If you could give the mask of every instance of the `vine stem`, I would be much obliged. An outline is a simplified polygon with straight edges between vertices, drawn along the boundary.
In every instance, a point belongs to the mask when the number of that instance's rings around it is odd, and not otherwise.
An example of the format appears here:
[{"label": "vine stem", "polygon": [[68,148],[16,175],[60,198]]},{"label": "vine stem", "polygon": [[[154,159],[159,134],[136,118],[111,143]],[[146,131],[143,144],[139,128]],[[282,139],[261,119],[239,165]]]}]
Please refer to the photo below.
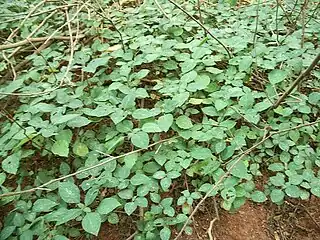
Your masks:
[{"label": "vine stem", "polygon": [[172,0],[167,0],[171,3],[178,8],[183,12],[195,22],[200,26],[201,26],[206,33],[207,33],[223,47],[226,51],[230,59],[231,57],[232,59],[232,55],[231,53],[228,49],[225,44],[212,34],[205,26],[194,17],[178,4]]},{"label": "vine stem", "polygon": [[[142,151],[146,149],[138,149],[118,156],[112,156],[104,161],[103,161],[99,163],[75,172],[49,181],[41,185],[40,186],[25,190],[14,192],[10,192],[2,194],[0,194],[0,199],[6,197],[18,195],[35,192],[37,190],[43,190],[48,188],[44,188],[49,185],[74,176],[91,170],[102,166],[114,160],[136,153],[137,153]],[[146,148],[149,148],[155,146],[155,145],[170,141],[179,138],[177,137],[172,137],[174,138],[164,139],[159,141],[151,144]],[[106,154],[105,154],[105,155],[109,156]]]},{"label": "vine stem", "polygon": [[315,125],[315,124],[320,123],[320,120],[317,120],[317,121],[300,125],[287,129],[281,130],[274,132],[270,132],[270,127],[265,127],[265,131],[263,136],[261,140],[243,153],[237,160],[235,160],[228,170],[227,169],[226,173],[221,176],[218,180],[209,190],[196,206],[186,221],[182,228],[174,239],[174,240],[178,240],[189,223],[189,222],[198,210],[199,208],[212,193],[216,190],[226,177],[230,174],[233,169],[244,157],[250,153],[267,140],[273,136],[293,130],[295,130],[303,127]]}]

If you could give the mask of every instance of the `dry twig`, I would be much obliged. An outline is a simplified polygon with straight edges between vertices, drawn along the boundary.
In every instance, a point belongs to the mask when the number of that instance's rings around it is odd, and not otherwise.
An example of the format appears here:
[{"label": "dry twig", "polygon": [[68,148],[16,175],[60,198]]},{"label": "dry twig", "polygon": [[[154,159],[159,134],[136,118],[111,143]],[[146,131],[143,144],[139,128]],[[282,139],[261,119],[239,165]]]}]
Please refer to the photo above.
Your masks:
[{"label": "dry twig", "polygon": [[162,14],[168,19],[170,19],[168,15],[166,14],[164,10],[159,3],[158,0],[154,0],[155,3]]}]

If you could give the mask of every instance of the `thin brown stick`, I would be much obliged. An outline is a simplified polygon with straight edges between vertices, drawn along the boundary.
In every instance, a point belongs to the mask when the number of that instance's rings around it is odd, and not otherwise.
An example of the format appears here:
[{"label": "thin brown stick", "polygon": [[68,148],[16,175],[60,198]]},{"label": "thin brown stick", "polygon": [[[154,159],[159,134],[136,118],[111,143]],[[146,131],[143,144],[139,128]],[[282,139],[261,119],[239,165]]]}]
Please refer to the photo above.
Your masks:
[{"label": "thin brown stick", "polygon": [[232,56],[232,55],[224,43],[222,42],[211,33],[205,26],[194,17],[178,4],[172,0],[169,0],[169,2],[176,6],[178,8],[194,21],[200,26],[202,27],[205,32],[206,32],[215,40],[225,49],[230,59]]},{"label": "thin brown stick", "polygon": [[200,0],[197,0],[197,5],[199,16],[199,21],[203,24],[202,12],[201,11],[201,5]]},{"label": "thin brown stick", "polygon": [[320,231],[320,225],[315,219],[304,205],[301,205],[303,209],[315,224],[318,228]]},{"label": "thin brown stick", "polygon": [[[91,170],[102,166],[114,160],[116,160],[129,155],[143,151],[144,149],[138,149],[133,151],[117,156],[111,157],[106,160],[99,163],[75,172],[49,181],[37,187],[31,188],[31,189],[14,192],[10,192],[6,193],[0,195],[0,199],[6,197],[18,195],[35,192],[35,191],[45,187],[53,183],[58,182],[67,178],[75,176],[84,172],[90,171]],[[149,148],[161,143],[167,142],[175,139],[178,137],[172,137],[174,138],[165,139],[151,144],[146,148]]]},{"label": "thin brown stick", "polygon": [[298,77],[286,91],[273,105],[271,108],[272,109],[277,108],[280,104],[294,89],[296,87],[301,83],[302,83],[303,79],[310,74],[310,73],[320,60],[320,52],[315,58],[308,68],[298,76]]},{"label": "thin brown stick", "polygon": [[[256,10],[256,14],[255,29],[253,39],[253,47],[255,50],[256,51],[255,47],[256,45],[257,35],[259,23],[259,14],[260,0],[258,0]],[[257,55],[256,58],[257,60]]]},{"label": "thin brown stick", "polygon": [[135,232],[129,236],[126,240],[132,240],[135,236],[136,235],[139,233],[137,231]]},{"label": "thin brown stick", "polygon": [[155,3],[162,14],[168,19],[171,19],[169,17],[159,3],[158,0],[154,0]]},{"label": "thin brown stick", "polygon": [[[19,47],[27,44],[30,42],[48,42],[50,39],[55,40],[61,40],[65,41],[66,40],[70,40],[70,37],[66,36],[55,36],[49,37],[45,36],[47,37],[42,37],[32,38],[26,39],[15,43],[0,45],[0,51],[2,50]],[[83,38],[86,36],[83,34],[81,34],[78,36],[78,40],[79,38]]]},{"label": "thin brown stick", "polygon": [[273,136],[293,130],[295,130],[303,127],[315,125],[315,124],[320,123],[320,120],[317,121],[300,125],[296,126],[292,128],[276,131],[269,134],[269,130],[267,126],[265,129],[264,135],[260,141],[251,147],[247,150],[236,160],[233,163],[230,167],[217,181],[200,201],[196,206],[186,221],[182,228],[174,239],[174,240],[178,240],[189,223],[189,222],[198,210],[199,208],[211,194],[212,192],[216,190],[226,177],[230,174],[232,170],[244,157],[250,153],[267,140]]},{"label": "thin brown stick", "polygon": [[5,52],[2,52],[2,55],[5,60],[10,66],[12,72],[13,78],[13,80],[16,80],[17,75],[15,69],[15,68],[13,64],[6,55]]},{"label": "thin brown stick", "polygon": [[304,2],[302,6],[301,21],[302,27],[301,42],[300,44],[302,49],[304,46],[305,31],[306,23],[305,25],[306,14],[308,2],[308,0],[304,0]]}]

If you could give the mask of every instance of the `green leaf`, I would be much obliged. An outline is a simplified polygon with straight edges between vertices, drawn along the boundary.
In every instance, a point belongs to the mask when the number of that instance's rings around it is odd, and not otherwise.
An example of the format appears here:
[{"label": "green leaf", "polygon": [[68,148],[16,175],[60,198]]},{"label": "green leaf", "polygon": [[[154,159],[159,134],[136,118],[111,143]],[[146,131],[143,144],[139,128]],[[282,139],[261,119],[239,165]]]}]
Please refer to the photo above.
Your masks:
[{"label": "green leaf", "polygon": [[78,116],[74,118],[73,119],[68,121],[67,124],[69,127],[78,128],[88,125],[91,121],[89,120],[85,117],[81,116]]},{"label": "green leaf", "polygon": [[167,132],[170,128],[173,122],[173,115],[171,114],[168,114],[161,116],[157,121],[159,127],[162,131]]},{"label": "green leaf", "polygon": [[14,226],[7,226],[5,227],[1,230],[0,237],[1,240],[4,240],[11,236],[14,231],[17,228]]},{"label": "green leaf", "polygon": [[273,163],[269,165],[268,168],[270,170],[276,172],[283,171],[284,169],[284,167],[282,163]]},{"label": "green leaf", "polygon": [[248,109],[250,110],[246,110],[245,113],[244,117],[250,122],[255,124],[259,124],[258,123],[260,120],[260,116],[257,112],[257,111],[253,109]]},{"label": "green leaf", "polygon": [[73,146],[73,150],[74,154],[79,155],[77,156],[83,157],[87,155],[89,151],[88,147],[84,143],[78,142],[76,142]]},{"label": "green leaf", "polygon": [[25,218],[22,213],[16,212],[14,213],[13,222],[14,226],[21,227],[25,225]]},{"label": "green leaf", "polygon": [[120,190],[122,191],[118,192],[118,196],[123,199],[129,199],[133,198],[133,190],[129,189],[123,189],[125,190]]},{"label": "green leaf", "polygon": [[149,184],[151,179],[147,176],[141,173],[138,173],[136,174],[131,178],[130,183],[135,186],[145,184]]},{"label": "green leaf", "polygon": [[284,174],[280,173],[277,173],[276,176],[273,176],[269,178],[269,180],[271,183],[272,184],[275,186],[279,187],[284,186],[285,182],[285,178]]},{"label": "green leaf", "polygon": [[72,120],[73,119],[80,116],[79,114],[70,114],[62,115],[56,114],[51,117],[51,122],[55,125],[56,125],[60,124],[65,123]]},{"label": "green leaf", "polygon": [[170,60],[168,62],[167,60],[164,64],[164,68],[168,70],[173,70],[178,68],[177,63],[176,61]]},{"label": "green leaf", "polygon": [[198,46],[200,47],[194,47],[191,49],[193,53],[192,52],[192,56],[191,54],[192,58],[197,59],[201,59],[206,55],[207,55],[211,53],[211,50],[208,48],[202,47]]},{"label": "green leaf", "polygon": [[127,120],[123,120],[123,121],[117,124],[116,126],[116,130],[122,133],[127,133],[132,131],[133,127],[133,123],[131,121]]},{"label": "green leaf", "polygon": [[97,196],[98,196],[99,190],[99,189],[94,188],[90,188],[86,194],[84,203],[87,207],[88,206],[93,203]]},{"label": "green leaf", "polygon": [[118,214],[114,213],[110,213],[107,218],[108,222],[112,224],[117,224],[119,223],[119,219]]},{"label": "green leaf", "polygon": [[65,140],[57,140],[52,146],[51,151],[55,154],[59,156],[66,157],[68,157],[69,153],[69,143]]},{"label": "green leaf", "polygon": [[149,138],[148,134],[142,131],[140,131],[138,132],[133,134],[131,138],[131,141],[133,145],[139,148],[147,149],[146,148],[148,147],[149,143]]},{"label": "green leaf", "polygon": [[193,126],[192,122],[190,118],[184,115],[180,116],[176,119],[176,124],[177,124],[179,128],[185,129],[189,129],[193,127]]},{"label": "green leaf", "polygon": [[56,221],[56,224],[59,225],[63,224],[78,217],[83,211],[80,209],[69,209],[61,208],[56,211],[48,214],[47,214],[45,218],[48,221]]},{"label": "green leaf", "polygon": [[38,199],[38,201],[37,199],[33,205],[32,211],[37,212],[47,212],[51,210],[54,206],[58,205],[57,203],[48,199]]},{"label": "green leaf", "polygon": [[[247,167],[245,163],[243,162],[245,161],[240,161],[237,163],[236,164],[231,171],[231,174],[236,177],[241,178],[242,178],[246,179],[248,175],[247,171]],[[233,162],[230,162],[232,163],[228,166],[232,166],[230,165],[233,164]]]},{"label": "green leaf", "polygon": [[25,231],[21,234],[19,239],[22,240],[33,240],[33,231],[31,230],[27,230]]},{"label": "green leaf", "polygon": [[103,199],[97,208],[98,213],[103,214],[108,214],[112,212],[115,209],[121,205],[118,200],[112,197],[108,198]]},{"label": "green leaf", "polygon": [[129,202],[125,204],[124,209],[128,216],[129,214],[129,216],[136,210],[137,206],[135,202]]},{"label": "green leaf", "polygon": [[54,236],[53,240],[70,240],[68,238],[62,235],[58,235]]},{"label": "green leaf", "polygon": [[277,69],[272,70],[269,74],[268,72],[268,78],[270,82],[270,83],[274,85],[283,81],[287,76],[287,72],[283,70]]},{"label": "green leaf", "polygon": [[214,100],[214,105],[217,111],[221,111],[223,109],[228,106],[228,105],[227,101],[220,99],[216,99],[218,100]]},{"label": "green leaf", "polygon": [[187,59],[186,61],[180,64],[181,68],[181,72],[184,73],[186,73],[190,71],[196,67],[197,63],[195,60],[191,59]]},{"label": "green leaf", "polygon": [[96,236],[98,235],[100,229],[101,223],[101,219],[99,213],[92,212],[88,212],[82,220],[82,228],[87,232]]},{"label": "green leaf", "polygon": [[89,116],[100,117],[107,116],[114,111],[112,107],[110,106],[98,105],[95,109],[85,108],[83,110],[84,114],[85,114]]},{"label": "green leaf", "polygon": [[78,187],[72,182],[60,182],[59,184],[59,188],[58,193],[59,191],[59,196],[67,203],[80,203],[80,191]]},{"label": "green leaf", "polygon": [[171,178],[166,177],[160,180],[160,184],[163,190],[166,191],[168,190],[172,183],[172,182]]},{"label": "green leaf", "polygon": [[250,56],[246,56],[242,57],[242,58],[239,63],[239,70],[240,72],[245,71],[247,71],[250,67],[253,61],[252,57]]},{"label": "green leaf", "polygon": [[196,81],[191,83],[187,86],[187,90],[190,91],[194,92],[198,90],[202,90],[206,88],[209,85],[210,81],[210,77],[206,75],[199,75],[201,76],[196,76],[198,77],[194,80]]},{"label": "green leaf", "polygon": [[71,142],[72,136],[73,135],[71,130],[67,129],[60,131],[58,135],[55,136],[55,139],[58,140],[64,140],[68,142],[69,143]]},{"label": "green leaf", "polygon": [[308,102],[314,105],[320,105],[320,92],[313,92],[309,94],[308,98]]},{"label": "green leaf", "polygon": [[316,184],[311,184],[311,193],[317,197],[320,197],[320,184],[318,183]]},{"label": "green leaf", "polygon": [[116,136],[109,141],[105,143],[106,153],[110,154],[114,151],[115,151],[116,148],[120,146],[124,143],[124,139],[126,139],[122,136]]},{"label": "green leaf", "polygon": [[251,195],[251,199],[255,202],[261,203],[267,200],[267,199],[264,193],[260,191],[254,191]]},{"label": "green leaf", "polygon": [[161,240],[170,240],[171,234],[171,230],[167,227],[163,227],[165,228],[162,228],[160,232],[160,236]]},{"label": "green leaf", "polygon": [[140,79],[144,78],[149,74],[150,70],[146,69],[143,69],[138,72],[133,74],[135,76],[132,78],[136,79]]},{"label": "green leaf", "polygon": [[290,186],[286,187],[285,192],[288,196],[294,198],[298,198],[300,195],[300,188],[298,186],[292,185],[288,185]]},{"label": "green leaf", "polygon": [[201,109],[203,112],[205,114],[209,116],[218,116],[219,114],[215,108],[211,106],[209,107],[205,107]]},{"label": "green leaf", "polygon": [[132,115],[134,118],[139,120],[149,118],[157,115],[161,113],[160,109],[154,108],[156,109],[138,109],[133,112]]},{"label": "green leaf", "polygon": [[288,163],[290,161],[291,155],[287,152],[281,152],[280,156],[280,160],[285,163]]},{"label": "green leaf", "polygon": [[272,102],[271,104],[270,100],[266,99],[267,100],[263,100],[263,101],[256,104],[255,104],[254,108],[257,112],[261,112],[271,107],[272,106]]},{"label": "green leaf", "polygon": [[125,166],[129,169],[131,169],[135,164],[138,159],[138,156],[140,156],[136,153],[132,153],[132,154],[125,156],[124,159]]},{"label": "green leaf", "polygon": [[285,196],[284,192],[281,190],[277,189],[273,189],[270,194],[271,201],[275,203],[279,203],[282,202]]},{"label": "green leaf", "polygon": [[217,154],[218,152],[218,154],[222,152],[226,147],[226,145],[225,141],[220,141],[215,144],[215,150]]},{"label": "green leaf", "polygon": [[248,109],[252,108],[253,105],[255,101],[254,100],[253,94],[250,92],[247,93],[240,98],[239,105],[243,107],[244,109]]},{"label": "green leaf", "polygon": [[118,111],[113,112],[110,116],[110,117],[115,125],[116,124],[117,124],[124,120],[127,115],[127,113],[120,109],[116,110]]},{"label": "green leaf", "polygon": [[109,57],[104,57],[102,58],[97,58],[90,61],[87,66],[83,68],[83,71],[91,73],[95,73],[97,68],[101,66],[103,66],[107,67],[107,62],[108,64]]},{"label": "green leaf", "polygon": [[191,156],[196,159],[201,160],[208,158],[211,158],[212,156],[211,150],[207,148],[201,147],[196,147],[191,150]]},{"label": "green leaf", "polygon": [[19,167],[20,166],[21,152],[19,151],[20,152],[15,152],[15,153],[9,156],[5,159],[2,162],[2,169],[6,172],[12,174],[16,174]]},{"label": "green leaf", "polygon": [[159,127],[157,123],[153,122],[148,122],[146,123],[142,126],[142,130],[145,132],[150,133],[162,132],[161,128]]},{"label": "green leaf", "polygon": [[299,131],[295,130],[296,131],[291,130],[293,131],[289,131],[289,135],[290,139],[294,142],[297,142],[300,137],[300,135]]}]

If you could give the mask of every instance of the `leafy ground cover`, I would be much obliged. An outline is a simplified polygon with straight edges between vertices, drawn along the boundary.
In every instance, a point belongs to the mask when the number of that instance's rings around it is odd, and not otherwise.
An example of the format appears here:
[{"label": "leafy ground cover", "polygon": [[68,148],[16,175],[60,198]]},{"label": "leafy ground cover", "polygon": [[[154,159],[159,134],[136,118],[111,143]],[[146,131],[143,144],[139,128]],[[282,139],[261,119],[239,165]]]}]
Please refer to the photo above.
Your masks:
[{"label": "leafy ground cover", "polygon": [[[221,209],[234,212],[240,208],[250,210],[265,202],[281,209],[291,202],[320,197],[320,157],[319,108],[320,104],[319,37],[318,1],[257,2],[247,5],[234,6],[234,2],[227,3],[156,1],[135,2],[91,1],[6,1],[2,4],[0,30],[2,56],[0,64],[0,104],[1,108],[0,139],[0,205],[4,211],[0,239],[52,239],[59,240],[100,235],[113,225],[124,225],[127,239],[179,239],[181,234],[193,236],[199,211],[210,202],[209,208],[213,215],[205,235],[212,239],[212,226],[218,222]],[[288,239],[285,234],[279,239]]]}]

